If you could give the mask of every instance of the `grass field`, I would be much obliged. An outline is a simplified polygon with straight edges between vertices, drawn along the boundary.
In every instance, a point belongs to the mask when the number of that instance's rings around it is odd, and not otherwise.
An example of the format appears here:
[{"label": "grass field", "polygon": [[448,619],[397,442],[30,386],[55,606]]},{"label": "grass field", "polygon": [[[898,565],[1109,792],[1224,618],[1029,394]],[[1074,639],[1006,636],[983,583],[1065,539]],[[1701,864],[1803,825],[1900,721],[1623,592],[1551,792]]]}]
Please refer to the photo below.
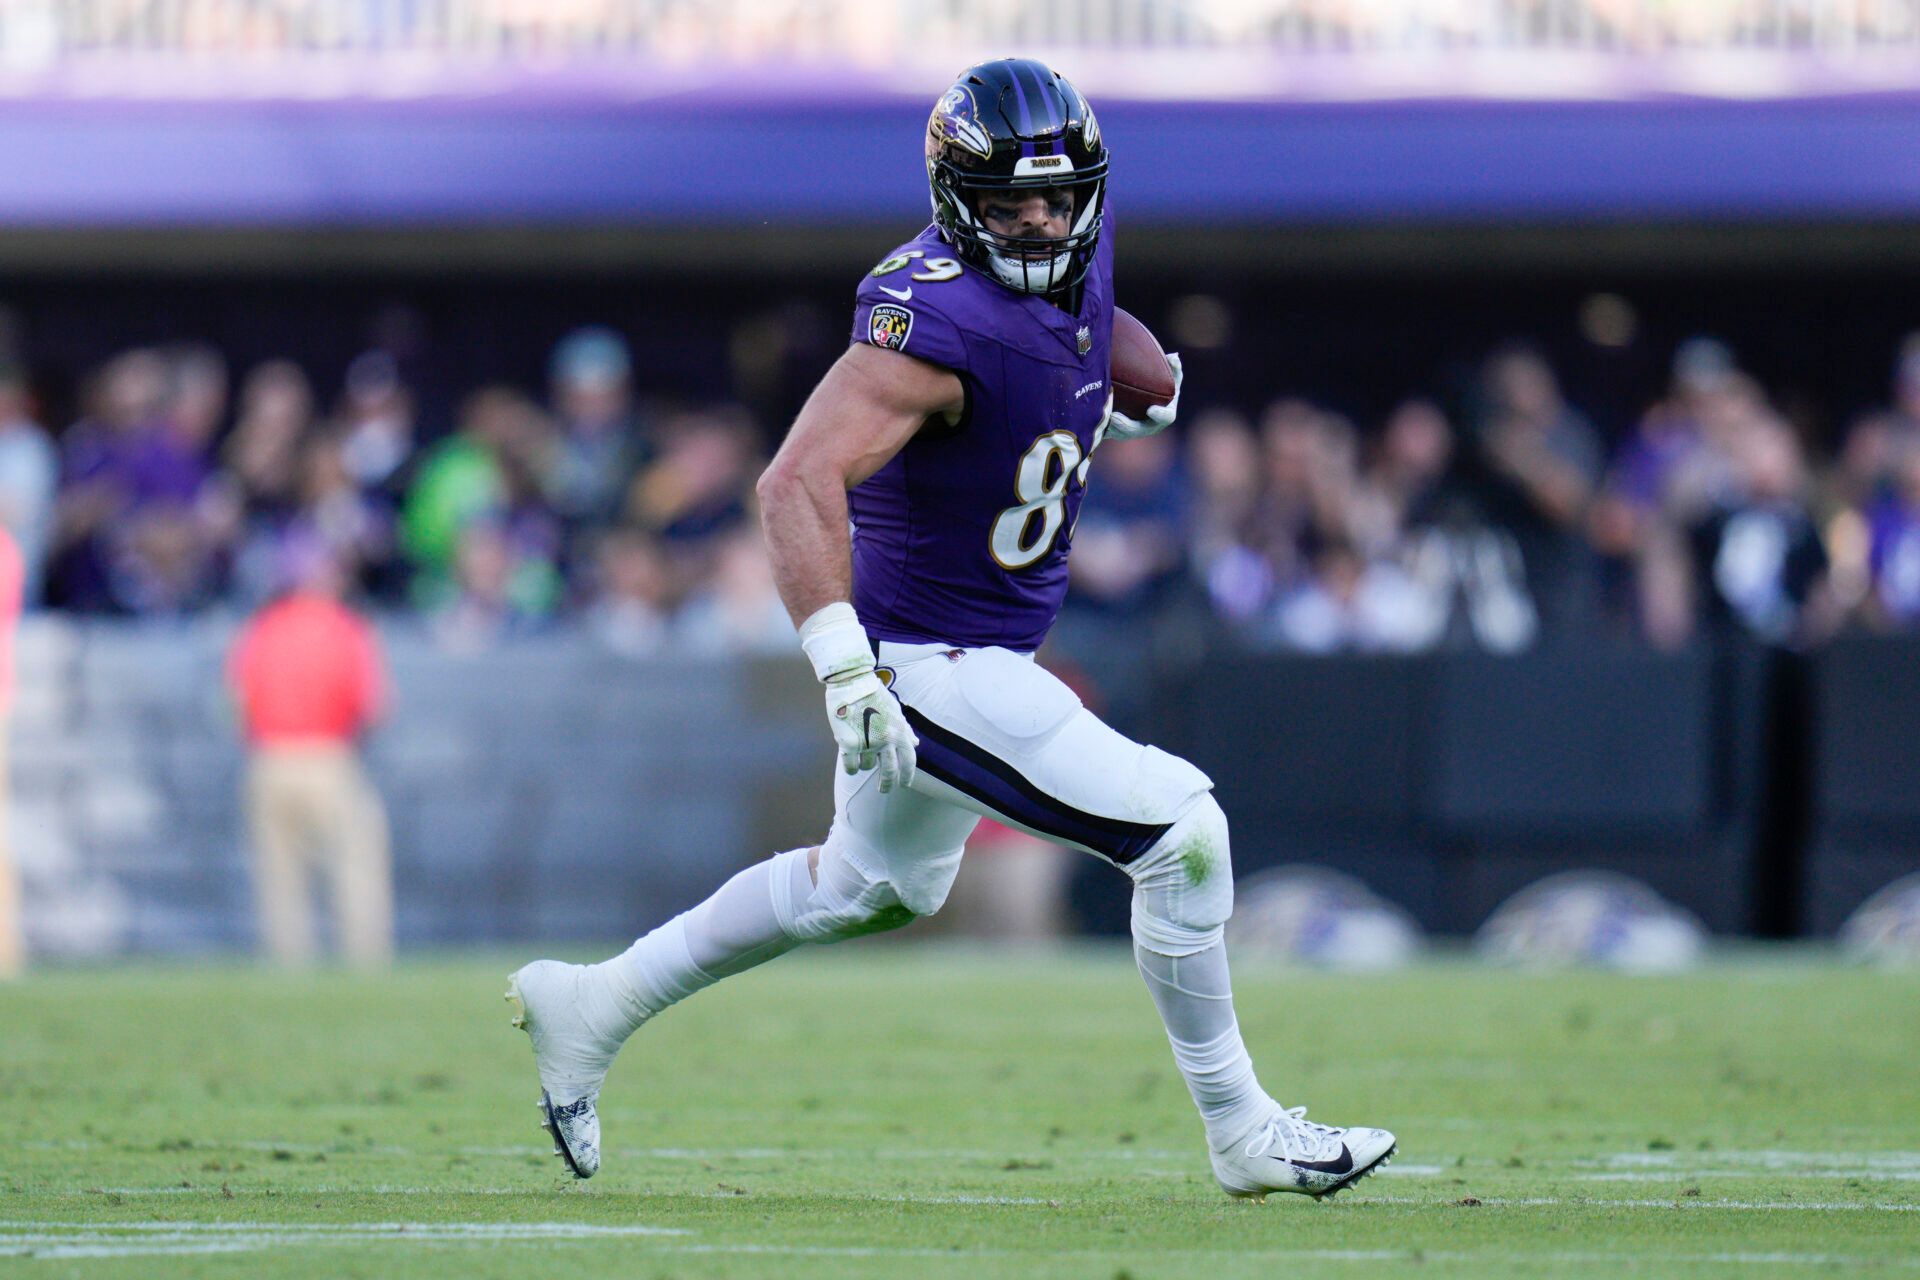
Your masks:
[{"label": "grass field", "polygon": [[235,968],[59,971],[0,989],[0,1273],[55,1277],[449,1276],[686,1277],[1201,1277],[1370,1274],[1384,1268],[1436,1276],[1803,1275],[1855,1268],[1920,1273],[1920,979],[1848,970],[1799,952],[1743,953],[1690,977],[1523,976],[1445,960],[1396,976],[1335,977],[1243,968],[1241,1017],[1268,1088],[1319,1118],[1395,1128],[1402,1152],[1390,1170],[1333,1201],[1229,1202],[1210,1182],[1194,1117],[1142,987],[1121,950],[1007,955],[871,943],[794,957],[714,990],[642,1031],[615,1069],[603,1102],[607,1166],[590,1184],[564,1180],[537,1125],[530,1054],[499,996],[512,957],[410,963],[390,978],[278,977]]}]

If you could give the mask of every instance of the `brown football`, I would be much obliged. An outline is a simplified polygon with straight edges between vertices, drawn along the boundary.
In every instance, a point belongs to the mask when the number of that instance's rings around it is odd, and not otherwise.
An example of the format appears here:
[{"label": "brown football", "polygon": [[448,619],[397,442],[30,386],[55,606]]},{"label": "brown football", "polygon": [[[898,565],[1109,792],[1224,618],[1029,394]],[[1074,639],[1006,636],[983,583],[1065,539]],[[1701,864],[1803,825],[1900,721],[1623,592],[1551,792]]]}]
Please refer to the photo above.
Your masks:
[{"label": "brown football", "polygon": [[1110,380],[1116,410],[1130,418],[1141,419],[1149,406],[1164,405],[1173,399],[1176,390],[1173,374],[1161,345],[1147,327],[1126,311],[1115,306],[1113,318],[1110,363]]}]

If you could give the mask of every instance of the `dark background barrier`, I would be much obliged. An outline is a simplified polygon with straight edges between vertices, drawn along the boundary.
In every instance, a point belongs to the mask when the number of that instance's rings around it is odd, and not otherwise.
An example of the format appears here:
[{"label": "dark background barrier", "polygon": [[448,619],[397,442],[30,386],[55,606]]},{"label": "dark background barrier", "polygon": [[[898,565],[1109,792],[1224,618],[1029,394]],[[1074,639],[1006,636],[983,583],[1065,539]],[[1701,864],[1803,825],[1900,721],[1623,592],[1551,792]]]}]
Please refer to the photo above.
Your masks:
[{"label": "dark background barrier", "polygon": [[[1730,639],[1672,655],[1608,644],[1566,646],[1518,658],[1454,655],[1406,659],[1221,656],[1162,677],[1139,731],[1207,768],[1232,821],[1235,868],[1242,878],[1283,863],[1314,862],[1353,874],[1439,932],[1471,931],[1507,896],[1551,873],[1576,867],[1614,870],[1643,880],[1723,934],[1828,935],[1872,891],[1920,866],[1920,761],[1909,727],[1920,722],[1920,647],[1909,640],[1848,638],[1806,659]],[[1098,928],[1124,927],[1112,894],[1083,881],[1075,902]]]},{"label": "dark background barrier", "polygon": [[1505,897],[1544,875],[1571,867],[1606,868],[1642,878],[1722,932],[1751,932],[1757,927],[1756,754],[1723,749],[1735,726],[1720,687],[1733,668],[1706,645],[1674,656],[1600,643],[1558,648],[1518,658],[1453,655],[1400,659],[1231,657],[1205,662],[1161,683],[1146,733],[1207,769],[1234,824],[1234,861],[1242,876],[1282,863],[1313,862],[1353,873],[1436,931],[1470,931]]},{"label": "dark background barrier", "polygon": [[1892,879],[1920,867],[1920,745],[1913,727],[1920,722],[1920,652],[1911,642],[1887,637],[1839,643],[1821,654],[1812,667],[1811,691],[1812,831],[1801,880],[1807,930],[1818,933],[1831,932],[1863,898]]},{"label": "dark background barrier", "polygon": [[[1126,663],[1144,697],[1107,708],[1116,723],[1204,767],[1232,821],[1234,862],[1242,880],[1280,863],[1313,862],[1353,873],[1437,932],[1472,931],[1502,899],[1547,874],[1576,867],[1613,869],[1642,879],[1725,934],[1828,935],[1870,892],[1920,866],[1920,643],[1846,638],[1805,660],[1726,643],[1669,655],[1605,642],[1543,650],[1524,657],[1307,658],[1215,652]],[[412,627],[387,628],[397,691],[395,715],[371,742],[370,765],[392,812],[401,941],[409,946],[623,937],[690,905],[739,865],[822,836],[830,816],[830,753],[812,686],[798,658],[620,660],[571,633],[473,656],[445,654]],[[42,951],[70,954],[224,949],[251,943],[251,905],[239,795],[243,758],[220,694],[224,624],[171,632],[41,619],[24,635],[15,741],[15,842],[27,886],[28,929]],[[1087,858],[1074,889],[1075,908],[1090,930],[1124,932],[1128,886],[1113,869]]]}]

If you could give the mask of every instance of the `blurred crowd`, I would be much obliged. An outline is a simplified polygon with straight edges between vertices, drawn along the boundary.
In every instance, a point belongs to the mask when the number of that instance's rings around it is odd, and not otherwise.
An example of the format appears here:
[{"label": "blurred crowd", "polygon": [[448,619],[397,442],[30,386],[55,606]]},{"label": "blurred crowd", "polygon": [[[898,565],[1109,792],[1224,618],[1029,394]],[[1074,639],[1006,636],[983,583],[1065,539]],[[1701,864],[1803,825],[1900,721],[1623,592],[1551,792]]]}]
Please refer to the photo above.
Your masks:
[{"label": "blurred crowd", "polygon": [[[1705,631],[1738,630],[1771,644],[1805,648],[1851,625],[1884,631],[1920,622],[1920,334],[1899,351],[1890,403],[1850,424],[1833,459],[1815,467],[1805,442],[1725,344],[1707,336],[1685,342],[1674,355],[1670,387],[1618,441],[1609,442],[1563,393],[1553,368],[1537,350],[1517,344],[1490,353],[1467,402],[1451,416],[1430,399],[1407,399],[1371,431],[1304,399],[1278,399],[1256,418],[1215,408],[1188,424],[1184,462],[1167,455],[1147,468],[1164,477],[1158,517],[1141,525],[1132,548],[1091,556],[1081,583],[1093,596],[1117,599],[1100,568],[1155,562],[1201,587],[1214,613],[1260,644],[1310,651],[1406,651],[1468,647],[1510,653],[1563,637],[1613,633],[1674,650]],[[1099,511],[1140,463],[1103,467],[1091,508]]]},{"label": "blurred crowd", "polygon": [[975,43],[1044,32],[1057,44],[1197,46],[1247,44],[1354,52],[1564,47],[1643,51],[1725,48],[1840,48],[1912,44],[1917,23],[1912,0],[1863,4],[1850,0],[1487,0],[1423,4],[1402,0],[1135,0],[1121,5],[1089,6],[1076,0],[947,0],[890,7],[835,0],[758,0],[750,5],[662,6],[635,0],[553,0],[544,4],[457,0],[429,4],[323,0],[40,0],[7,23],[13,61],[31,64],[98,50],[130,49],[267,56],[322,52],[460,52],[493,58],[638,48],[673,57],[787,57],[849,52],[829,37],[851,33],[876,51],[896,57],[934,38]]},{"label": "blurred crowd", "polygon": [[[1613,442],[1565,397],[1550,362],[1526,345],[1491,351],[1462,404],[1410,398],[1377,422],[1359,423],[1306,399],[1283,397],[1257,410],[1194,404],[1173,433],[1101,447],[1073,543],[1073,610],[1123,625],[1173,614],[1209,620],[1257,645],[1308,651],[1522,650],[1563,636],[1613,633],[1673,649],[1712,629],[1739,629],[1772,644],[1808,646],[1848,626],[1888,630],[1920,624],[1920,334],[1898,351],[1890,402],[1853,422],[1820,460],[1723,342],[1696,337],[1674,353],[1670,388]],[[478,387],[451,408],[452,430],[429,439],[400,363],[379,348],[355,358],[338,387],[321,387],[288,359],[232,371],[219,351],[200,346],[132,349],[112,357],[85,380],[77,420],[50,432],[20,361],[0,361],[0,519],[23,548],[30,606],[154,619],[250,609],[317,575],[342,575],[371,606],[416,618],[455,650],[577,621],[615,652],[785,650],[793,634],[772,582],[753,508],[753,486],[777,429],[734,404],[656,403],[638,393],[626,340],[607,328],[581,328],[557,343],[540,394],[505,385]]]},{"label": "blurred crowd", "polygon": [[296,362],[273,359],[234,377],[219,352],[202,347],[127,350],[88,378],[82,416],[53,439],[36,419],[28,381],[19,366],[0,368],[0,516],[21,542],[29,568],[29,600],[80,613],[173,618],[215,608],[250,609],[293,587],[339,571],[373,607],[415,613],[453,648],[476,647],[574,615],[619,652],[640,655],[672,643],[749,648],[792,643],[748,505],[764,452],[760,433],[744,411],[725,405],[642,410],[633,390],[627,344],[611,331],[590,327],[571,334],[554,351],[544,400],[508,386],[479,387],[458,403],[444,438],[422,439],[419,408],[393,357],[374,349],[353,360],[339,389],[325,395]]}]

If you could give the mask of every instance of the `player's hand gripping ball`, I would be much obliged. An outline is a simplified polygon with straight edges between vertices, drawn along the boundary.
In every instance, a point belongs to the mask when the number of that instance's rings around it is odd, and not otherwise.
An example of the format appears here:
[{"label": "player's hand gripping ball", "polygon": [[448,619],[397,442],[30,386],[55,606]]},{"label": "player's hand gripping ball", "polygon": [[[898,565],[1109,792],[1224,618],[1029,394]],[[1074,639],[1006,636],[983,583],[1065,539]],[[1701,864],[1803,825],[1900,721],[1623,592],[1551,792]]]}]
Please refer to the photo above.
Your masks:
[{"label": "player's hand gripping ball", "polygon": [[1155,434],[1175,422],[1183,373],[1178,353],[1165,353],[1152,333],[1128,312],[1116,307],[1114,311],[1110,364],[1110,382],[1114,400],[1106,428],[1107,439],[1129,439]]}]

